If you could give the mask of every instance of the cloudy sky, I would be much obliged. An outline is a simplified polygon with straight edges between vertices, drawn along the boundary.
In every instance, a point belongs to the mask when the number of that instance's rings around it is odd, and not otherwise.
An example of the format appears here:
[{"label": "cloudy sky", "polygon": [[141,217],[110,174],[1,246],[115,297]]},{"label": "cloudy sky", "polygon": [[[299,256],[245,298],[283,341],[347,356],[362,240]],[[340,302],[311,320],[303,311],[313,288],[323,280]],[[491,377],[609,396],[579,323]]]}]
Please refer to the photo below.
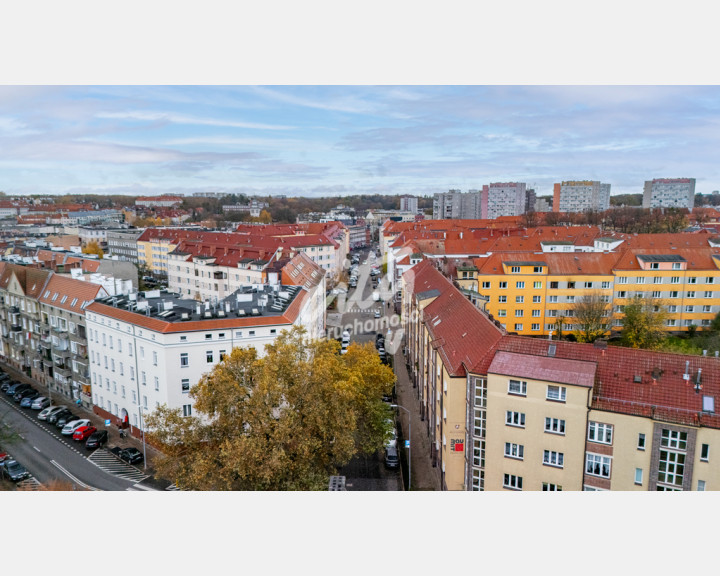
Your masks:
[{"label": "cloudy sky", "polygon": [[0,189],[9,194],[62,193],[154,194],[213,191],[314,196],[367,193],[424,195],[456,188],[467,190],[492,182],[521,181],[548,195],[555,181],[590,178],[611,184],[613,193],[641,193],[644,180],[663,177],[696,177],[698,193],[720,190],[720,86],[351,86],[0,86]]}]

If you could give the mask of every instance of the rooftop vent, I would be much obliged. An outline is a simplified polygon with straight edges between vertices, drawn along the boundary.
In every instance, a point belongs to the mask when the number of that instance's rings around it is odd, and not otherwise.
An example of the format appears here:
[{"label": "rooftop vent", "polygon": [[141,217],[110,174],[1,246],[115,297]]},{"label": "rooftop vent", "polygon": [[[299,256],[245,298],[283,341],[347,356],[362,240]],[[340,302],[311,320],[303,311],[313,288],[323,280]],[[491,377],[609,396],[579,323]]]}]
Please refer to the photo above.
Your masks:
[{"label": "rooftop vent", "polygon": [[642,381],[642,377],[639,375],[635,375],[633,379],[633,382],[636,383],[641,383]]}]

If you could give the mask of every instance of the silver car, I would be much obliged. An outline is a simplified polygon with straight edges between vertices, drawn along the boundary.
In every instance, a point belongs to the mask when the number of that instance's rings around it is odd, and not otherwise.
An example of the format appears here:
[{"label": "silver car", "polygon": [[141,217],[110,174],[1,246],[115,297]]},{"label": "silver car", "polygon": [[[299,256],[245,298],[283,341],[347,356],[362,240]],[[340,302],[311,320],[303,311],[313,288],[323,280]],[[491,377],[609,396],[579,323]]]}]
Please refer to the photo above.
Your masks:
[{"label": "silver car", "polygon": [[38,414],[38,419],[43,420],[47,420],[47,418],[56,413],[62,410],[66,409],[66,406],[49,406],[44,409]]},{"label": "silver car", "polygon": [[49,406],[50,406],[50,399],[46,397],[39,396],[32,401],[31,405],[31,409],[37,410],[41,410]]}]

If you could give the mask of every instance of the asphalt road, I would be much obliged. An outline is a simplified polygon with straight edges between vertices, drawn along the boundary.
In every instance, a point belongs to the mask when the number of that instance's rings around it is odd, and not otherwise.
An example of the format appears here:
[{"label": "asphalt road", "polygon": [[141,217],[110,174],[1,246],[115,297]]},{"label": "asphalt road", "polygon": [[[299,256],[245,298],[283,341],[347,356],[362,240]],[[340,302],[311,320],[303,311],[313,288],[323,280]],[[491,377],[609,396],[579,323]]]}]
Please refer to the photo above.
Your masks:
[{"label": "asphalt road", "polygon": [[103,470],[91,462],[87,458],[92,452],[85,449],[83,442],[76,442],[69,436],[62,436],[56,428],[37,419],[39,411],[20,408],[10,397],[3,394],[0,398],[0,424],[8,431],[15,431],[21,438],[11,443],[3,442],[2,448],[23,465],[42,485],[52,480],[60,480],[73,483],[79,489],[93,489],[106,491],[127,490],[137,482],[119,478]]}]

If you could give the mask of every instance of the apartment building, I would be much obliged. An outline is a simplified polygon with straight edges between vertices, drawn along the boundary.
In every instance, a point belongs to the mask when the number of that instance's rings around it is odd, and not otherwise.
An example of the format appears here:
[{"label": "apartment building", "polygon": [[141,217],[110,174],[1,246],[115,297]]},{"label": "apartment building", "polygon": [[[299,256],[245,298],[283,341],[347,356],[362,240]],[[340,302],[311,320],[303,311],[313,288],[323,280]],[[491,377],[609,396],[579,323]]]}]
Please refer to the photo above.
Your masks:
[{"label": "apartment building", "polygon": [[116,257],[120,260],[127,261],[138,264],[138,247],[137,242],[144,230],[132,229],[134,230],[111,230],[107,231],[107,257]]},{"label": "apartment building", "polygon": [[609,209],[610,205],[610,199],[611,185],[602,183],[598,181],[589,181],[566,181],[554,184],[553,207],[553,212],[582,212],[590,210],[597,211],[604,211]]},{"label": "apartment building", "polygon": [[400,197],[400,211],[418,213],[418,197],[414,196],[405,195]]},{"label": "apartment building", "polygon": [[482,201],[481,218],[486,219],[494,219],[503,216],[517,216],[526,212],[527,202],[526,183],[509,182],[511,183],[493,183],[483,186],[482,193]]},{"label": "apartment building", "polygon": [[0,326],[3,336],[0,346],[0,355],[4,361],[47,386],[50,391],[89,405],[90,395],[87,366],[87,343],[85,338],[84,309],[93,299],[108,295],[102,286],[62,276],[49,271],[0,262]]},{"label": "apartment building", "polygon": [[470,190],[466,193],[456,190],[451,190],[447,193],[435,193],[433,201],[433,220],[448,219],[478,219],[482,218],[482,195],[480,191],[474,190]]},{"label": "apartment building", "polygon": [[287,274],[302,281],[302,285],[267,284],[258,288],[245,287],[217,304],[201,303],[164,291],[147,292],[120,299],[110,298],[99,299],[88,306],[86,315],[89,339],[90,366],[94,412],[129,428],[136,435],[143,429],[143,415],[161,405],[181,410],[184,416],[192,416],[194,403],[188,392],[235,347],[254,347],[262,356],[266,344],[272,343],[282,331],[296,325],[307,327],[310,338],[324,334],[324,275],[314,267],[315,277],[304,277],[301,266],[290,269]]},{"label": "apartment building", "polygon": [[[443,490],[565,491],[570,490],[720,490],[720,461],[713,456],[720,441],[720,419],[715,408],[720,389],[720,358],[692,356],[509,335],[473,305],[426,259],[404,275],[403,326],[405,330],[407,360],[418,392],[430,442],[430,456],[441,469]],[[465,408],[464,424],[457,416],[462,404]]]},{"label": "apartment building", "polygon": [[693,178],[662,178],[649,181],[645,181],[643,192],[643,208],[667,207],[678,208],[686,208],[692,212],[694,205],[696,180]]},{"label": "apartment building", "polygon": [[139,207],[149,208],[154,207],[177,207],[181,205],[184,197],[178,196],[162,195],[164,196],[148,197],[138,197],[135,201],[135,205]]}]

